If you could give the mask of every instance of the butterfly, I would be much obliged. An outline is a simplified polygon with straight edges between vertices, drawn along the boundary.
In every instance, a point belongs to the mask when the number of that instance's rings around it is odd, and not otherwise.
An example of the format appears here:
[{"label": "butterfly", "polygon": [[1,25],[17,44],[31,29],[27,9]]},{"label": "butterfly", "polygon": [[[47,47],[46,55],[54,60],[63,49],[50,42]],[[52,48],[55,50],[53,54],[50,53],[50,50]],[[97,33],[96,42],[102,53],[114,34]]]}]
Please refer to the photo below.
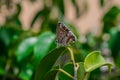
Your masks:
[{"label": "butterfly", "polygon": [[76,41],[76,37],[73,32],[69,29],[68,28],[66,25],[61,22],[58,22],[57,26],[56,31],[57,38],[56,39],[57,46],[68,46],[71,42],[75,42]]}]

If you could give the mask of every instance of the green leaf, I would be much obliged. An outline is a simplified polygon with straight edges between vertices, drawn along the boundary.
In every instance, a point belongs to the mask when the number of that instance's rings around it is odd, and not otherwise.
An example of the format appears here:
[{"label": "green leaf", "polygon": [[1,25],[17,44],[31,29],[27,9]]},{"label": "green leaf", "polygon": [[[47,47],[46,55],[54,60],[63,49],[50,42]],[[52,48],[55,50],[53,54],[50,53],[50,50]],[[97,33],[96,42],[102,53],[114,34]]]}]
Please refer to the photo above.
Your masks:
[{"label": "green leaf", "polygon": [[11,37],[8,30],[5,28],[0,28],[0,39],[7,47],[10,43],[11,39]]},{"label": "green leaf", "polygon": [[40,18],[44,18],[48,17],[50,10],[46,7],[44,8],[43,9],[43,10],[38,11],[35,15],[35,16],[32,21],[31,23],[31,27],[33,27],[34,23]]},{"label": "green leaf", "polygon": [[42,80],[55,80],[57,72],[59,71],[55,69],[50,71],[49,71]]},{"label": "green leaf", "polygon": [[100,4],[102,8],[105,4],[105,1],[104,0],[100,0]]},{"label": "green leaf", "polygon": [[61,48],[57,48],[53,50],[48,54],[41,60],[37,70],[36,69],[35,80],[42,80],[45,76],[45,74],[49,72],[55,63],[58,58],[66,49],[65,47],[59,47]]},{"label": "green leaf", "polygon": [[117,44],[120,44],[120,31],[116,28],[112,28],[110,31],[110,37],[109,42],[109,46],[112,52],[112,56],[115,58],[116,57],[118,57],[120,49],[120,46]]},{"label": "green leaf", "polygon": [[20,78],[23,80],[30,80],[33,74],[33,71],[31,65],[28,64],[24,66],[20,71],[18,77],[19,75],[19,79]]},{"label": "green leaf", "polygon": [[53,44],[54,42],[55,44],[55,34],[54,34],[50,32],[45,32],[39,36],[38,39],[38,40],[35,45],[34,50],[35,64],[39,64],[38,63],[46,54],[48,54],[49,50],[50,52],[51,47]]},{"label": "green leaf", "polygon": [[109,46],[111,48],[113,48],[113,44],[115,43],[117,39],[115,38],[119,37],[117,35],[119,31],[117,28],[111,28],[110,33]]},{"label": "green leaf", "polygon": [[35,37],[32,37],[28,38],[22,41],[18,47],[17,52],[16,53],[18,62],[22,60],[28,56],[30,55],[33,50],[33,48],[36,42],[37,42],[37,38]]},{"label": "green leaf", "polygon": [[56,23],[58,22],[57,19],[53,20],[48,18],[47,19],[43,19],[42,23],[41,24],[41,28],[39,29],[43,30],[41,32],[51,31],[51,32],[55,33],[56,31]]},{"label": "green leaf", "polygon": [[31,23],[31,27],[32,27],[37,19],[41,17],[39,16],[42,16],[43,11],[38,11],[38,12],[33,19]]},{"label": "green leaf", "polygon": [[72,2],[75,8],[76,12],[76,17],[77,19],[80,15],[79,7],[76,0],[72,0]]},{"label": "green leaf", "polygon": [[119,62],[120,54],[120,46],[117,44],[120,44],[120,31],[116,28],[112,28],[110,31],[110,38],[108,43],[109,45],[110,50],[111,49],[113,59],[114,59],[116,66],[120,67],[120,60]]},{"label": "green leaf", "polygon": [[0,75],[4,75],[5,73],[5,67],[6,63],[5,56],[0,56]]},{"label": "green leaf", "polygon": [[107,32],[108,33],[111,28],[116,26],[117,24],[116,25],[117,21],[116,23],[119,13],[120,15],[120,9],[116,6],[112,6],[114,7],[110,7],[112,8],[104,15],[103,20],[104,23],[103,32]]},{"label": "green leaf", "polygon": [[[77,80],[84,80],[88,80],[89,74],[90,73],[86,73],[84,68],[84,64],[85,63],[81,62],[76,64],[80,65],[79,66],[77,72]],[[83,79],[83,78],[84,78],[85,79]]]},{"label": "green leaf", "polygon": [[[72,75],[73,77],[74,75],[74,68],[73,64],[69,63],[70,64],[66,64],[63,69],[64,70],[68,73]],[[74,80],[65,74],[61,72],[60,72],[59,76],[60,80]]]},{"label": "green leaf", "polygon": [[2,28],[0,28],[0,40],[7,46],[8,46],[13,42],[15,42],[13,41],[17,38],[15,37],[18,37],[19,33],[20,33],[17,29],[9,27],[10,26],[2,26]]},{"label": "green leaf", "polygon": [[60,10],[60,14],[61,12],[63,16],[64,12],[64,0],[56,0],[57,2],[58,9]]},{"label": "green leaf", "polygon": [[104,58],[101,56],[99,51],[94,51],[90,53],[89,53],[85,59],[84,63],[84,67],[86,72],[90,72],[104,65],[107,65],[110,71],[112,64],[106,62]]}]

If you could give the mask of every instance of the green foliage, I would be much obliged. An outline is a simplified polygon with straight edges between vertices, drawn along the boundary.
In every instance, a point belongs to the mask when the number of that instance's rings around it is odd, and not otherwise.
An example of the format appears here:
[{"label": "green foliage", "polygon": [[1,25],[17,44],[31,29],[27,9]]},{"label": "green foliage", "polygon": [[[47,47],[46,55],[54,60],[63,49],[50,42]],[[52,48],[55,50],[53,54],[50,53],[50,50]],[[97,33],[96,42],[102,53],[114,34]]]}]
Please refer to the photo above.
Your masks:
[{"label": "green foliage", "polygon": [[[71,76],[74,76],[74,68],[75,66],[73,64],[67,64],[67,65],[64,65],[64,67],[62,68],[60,67],[56,69],[55,67],[57,67],[58,65],[56,65],[56,66],[54,65],[60,55],[62,55],[64,53],[65,55],[66,51],[65,50],[70,50],[68,48],[65,48],[65,47],[56,48],[56,49],[50,52],[49,54],[47,55],[41,60],[37,70],[36,70],[36,76],[35,76],[35,80],[41,80],[41,79],[45,79],[46,78],[46,73],[48,78],[48,74],[47,73],[51,74],[50,76],[52,75],[53,76],[52,73],[50,73],[52,71],[54,75],[56,75],[56,76],[54,76],[54,80],[55,80],[55,77],[58,76],[60,80],[66,80],[67,79],[67,80],[72,80],[73,77],[71,77],[67,75],[71,75]],[[88,76],[85,75],[89,75],[90,72],[104,65],[108,65],[109,69],[111,69],[111,67],[112,65],[110,63],[108,63],[104,60],[104,58],[100,55],[100,52],[97,51],[95,51],[91,53],[85,58],[85,61],[84,64],[82,64],[81,62],[78,64],[78,63],[74,63],[79,66],[78,67],[79,67],[77,71],[78,74],[77,75],[78,76],[78,80],[86,79]],[[55,71],[58,70],[58,72],[60,71],[59,75],[56,75],[58,73]],[[72,53],[69,53],[71,55]],[[71,60],[72,60],[72,57],[71,57]],[[53,77],[52,77],[53,80]],[[83,66],[83,65],[85,65]],[[71,51],[70,52],[71,52]],[[74,62],[74,61],[73,61]],[[56,74],[55,73],[56,73]],[[47,80],[47,79],[46,80]]]}]

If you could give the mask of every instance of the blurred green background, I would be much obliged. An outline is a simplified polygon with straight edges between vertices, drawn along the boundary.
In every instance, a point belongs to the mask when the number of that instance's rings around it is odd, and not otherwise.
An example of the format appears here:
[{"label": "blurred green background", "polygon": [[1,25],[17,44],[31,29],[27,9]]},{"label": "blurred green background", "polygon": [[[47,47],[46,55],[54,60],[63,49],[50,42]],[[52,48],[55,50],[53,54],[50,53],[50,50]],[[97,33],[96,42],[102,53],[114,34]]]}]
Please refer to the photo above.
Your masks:
[{"label": "blurred green background", "polygon": [[95,50],[100,50],[107,61],[115,64],[115,65],[112,70],[108,75],[107,69],[104,67],[98,69],[94,71],[90,74],[90,76],[89,80],[120,80],[120,6],[119,1],[115,0],[93,0],[89,1],[77,0],[71,0],[67,1],[63,0],[0,0],[0,79],[3,80],[33,80],[35,75],[35,71],[39,63],[39,62],[48,52],[56,47],[55,41],[56,37],[55,32],[56,34],[56,26],[58,21],[62,21],[74,32],[78,39],[79,43],[76,44],[77,50],[81,53],[83,57],[82,61],[89,52]]}]

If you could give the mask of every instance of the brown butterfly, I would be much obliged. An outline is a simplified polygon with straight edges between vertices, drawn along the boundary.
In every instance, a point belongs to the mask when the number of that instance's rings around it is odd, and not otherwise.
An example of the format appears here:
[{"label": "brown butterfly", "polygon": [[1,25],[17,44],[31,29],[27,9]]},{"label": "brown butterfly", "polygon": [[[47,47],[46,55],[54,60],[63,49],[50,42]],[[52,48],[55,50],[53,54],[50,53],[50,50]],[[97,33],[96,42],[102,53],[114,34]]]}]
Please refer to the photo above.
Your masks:
[{"label": "brown butterfly", "polygon": [[57,39],[56,40],[57,46],[68,46],[70,44],[68,43],[75,42],[76,41],[76,37],[71,30],[66,27],[65,24],[64,24],[60,22],[58,22],[56,30]]}]

